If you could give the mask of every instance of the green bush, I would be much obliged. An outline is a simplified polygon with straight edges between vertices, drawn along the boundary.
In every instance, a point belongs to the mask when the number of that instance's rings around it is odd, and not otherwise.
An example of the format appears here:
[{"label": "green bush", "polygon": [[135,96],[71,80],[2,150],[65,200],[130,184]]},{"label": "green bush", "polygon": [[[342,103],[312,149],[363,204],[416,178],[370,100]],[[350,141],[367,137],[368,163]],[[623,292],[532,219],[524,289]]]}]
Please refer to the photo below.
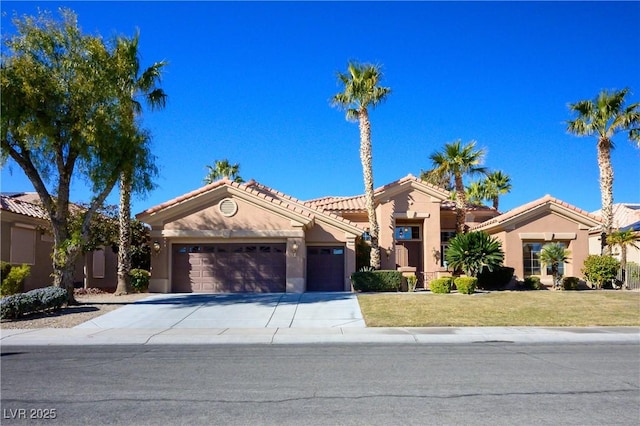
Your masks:
[{"label": "green bush", "polygon": [[19,266],[7,264],[6,263],[2,265],[2,282],[0,286],[0,296],[5,296],[20,293],[22,290],[24,280],[30,273],[30,266],[24,265]]},{"label": "green bush", "polygon": [[589,255],[583,263],[583,267],[581,271],[587,281],[594,284],[598,288],[602,288],[603,285],[611,283],[616,277],[621,263],[610,255],[601,256],[597,255]]},{"label": "green bush", "polygon": [[513,277],[515,270],[514,268],[501,266],[501,267],[496,268],[492,271],[485,267],[477,277],[478,279],[477,287],[486,290],[502,290],[510,283]]},{"label": "green bush", "polygon": [[351,275],[351,279],[353,286],[356,291],[369,292],[378,292],[399,291],[402,281],[402,276],[401,272],[393,270],[377,270],[375,271],[368,271],[356,272]]},{"label": "green bush", "polygon": [[563,290],[578,290],[579,282],[579,278],[577,277],[564,277],[562,280],[562,286]]},{"label": "green bush", "polygon": [[543,284],[542,286],[539,276],[529,276],[531,277],[526,277],[524,280],[524,285],[525,289],[530,290],[539,290],[543,288]]},{"label": "green bush", "polygon": [[461,277],[463,276],[455,278],[454,283],[458,292],[464,294],[473,294],[475,291],[477,285],[478,279],[474,277]]},{"label": "green bush", "polygon": [[150,275],[151,275],[149,271],[142,269],[132,269],[130,272],[131,284],[131,288],[138,293],[142,293],[147,291],[148,289]]},{"label": "green bush", "polygon": [[0,299],[0,318],[5,319],[14,319],[24,315],[42,311],[59,310],[67,301],[68,295],[65,289],[58,287],[51,286],[28,291],[30,292],[16,294]]},{"label": "green bush", "polygon": [[450,240],[448,247],[445,253],[445,258],[449,266],[455,270],[462,270],[467,276],[476,277],[485,267],[492,270],[502,265],[504,258],[504,254],[501,247],[501,242],[497,239],[484,232],[468,232],[470,233],[459,234]]},{"label": "green bush", "polygon": [[444,277],[438,278],[433,280],[429,282],[429,288],[432,293],[438,293],[442,294],[451,292],[452,283],[453,279],[452,277]]}]

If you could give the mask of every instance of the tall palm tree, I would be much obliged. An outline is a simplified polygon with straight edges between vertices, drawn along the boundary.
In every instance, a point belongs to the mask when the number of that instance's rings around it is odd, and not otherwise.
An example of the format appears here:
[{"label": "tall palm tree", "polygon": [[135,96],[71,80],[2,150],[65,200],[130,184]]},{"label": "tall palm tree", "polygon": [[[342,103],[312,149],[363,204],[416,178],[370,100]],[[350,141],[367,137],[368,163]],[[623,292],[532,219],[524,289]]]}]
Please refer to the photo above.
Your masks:
[{"label": "tall palm tree", "polygon": [[554,288],[558,288],[560,284],[559,281],[559,265],[568,262],[568,257],[570,253],[562,243],[555,242],[546,244],[542,247],[539,258],[540,262],[545,265],[551,266],[553,279]]},{"label": "tall palm tree", "polygon": [[391,92],[391,88],[379,86],[382,78],[382,73],[379,66],[370,64],[361,64],[357,62],[349,62],[346,73],[337,72],[338,82],[344,86],[344,90],[332,97],[332,105],[345,110],[347,120],[359,122],[360,138],[360,157],[362,166],[365,192],[365,205],[368,215],[371,246],[370,257],[370,266],[379,269],[381,265],[380,253],[378,244],[379,232],[379,227],[376,216],[374,201],[374,185],[372,165],[371,126],[369,119],[369,108],[373,109],[388,97]]},{"label": "tall palm tree", "polygon": [[114,54],[115,66],[115,74],[120,90],[119,100],[122,110],[122,118],[128,126],[131,152],[124,156],[125,161],[119,180],[120,192],[119,213],[118,277],[117,282],[116,295],[129,293],[130,289],[129,273],[131,268],[131,194],[135,184],[139,184],[135,189],[144,191],[151,186],[150,179],[137,180],[140,169],[148,166],[147,162],[150,158],[148,149],[144,149],[144,143],[148,142],[149,138],[139,130],[136,121],[142,112],[142,100],[152,109],[163,108],[166,104],[167,95],[158,85],[160,81],[162,69],[167,65],[165,61],[157,62],[141,72],[140,68],[139,43],[139,32],[130,39],[123,37],[117,38]]},{"label": "tall palm tree", "polygon": [[483,181],[483,185],[485,189],[485,198],[492,201],[494,209],[498,210],[499,204],[499,196],[508,193],[512,190],[511,180],[509,176],[500,171],[495,171],[488,174],[486,178]]},{"label": "tall palm tree", "polygon": [[244,182],[243,178],[239,175],[239,170],[240,166],[239,163],[231,165],[227,159],[222,160],[215,160],[214,165],[215,166],[207,165],[208,172],[204,180],[205,184],[209,184],[217,180],[225,177],[234,182],[238,183],[242,183]]},{"label": "tall palm tree", "polygon": [[619,245],[621,249],[621,259],[620,266],[623,273],[623,279],[625,287],[627,287],[626,276],[627,254],[627,247],[629,246],[639,248],[635,243],[640,240],[640,235],[630,229],[622,231],[622,230],[613,231],[610,235],[607,236],[606,241],[609,246]]},{"label": "tall palm tree", "polygon": [[456,195],[456,233],[460,234],[464,232],[464,228],[466,204],[466,195],[463,180],[464,176],[471,176],[479,174],[486,174],[487,170],[481,166],[485,153],[484,149],[475,149],[476,141],[471,141],[463,147],[461,139],[451,143],[445,144],[443,151],[432,153],[429,158],[432,162],[433,167],[428,173],[432,178],[436,179],[443,176],[453,176]]},{"label": "tall palm tree", "polygon": [[[595,134],[598,138],[597,147],[597,157],[600,176],[600,184],[602,211],[602,216],[604,221],[603,230],[607,235],[611,233],[613,224],[613,185],[614,175],[611,160],[611,151],[614,147],[612,137],[620,131],[629,131],[629,138],[640,146],[640,141],[637,127],[640,123],[639,102],[625,107],[625,98],[630,89],[626,89],[610,92],[606,90],[601,91],[594,100],[583,100],[573,104],[569,104],[570,111],[577,115],[575,119],[567,121],[567,131],[578,136],[590,136]],[[605,249],[605,254],[611,253],[608,245]]]}]

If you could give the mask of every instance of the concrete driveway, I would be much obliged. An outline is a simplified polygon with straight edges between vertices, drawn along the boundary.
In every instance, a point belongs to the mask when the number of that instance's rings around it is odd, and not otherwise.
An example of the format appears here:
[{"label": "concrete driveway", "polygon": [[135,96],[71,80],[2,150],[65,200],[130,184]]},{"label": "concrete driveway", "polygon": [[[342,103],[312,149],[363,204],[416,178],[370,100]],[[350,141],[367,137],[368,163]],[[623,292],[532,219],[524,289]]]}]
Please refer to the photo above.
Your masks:
[{"label": "concrete driveway", "polygon": [[300,294],[282,293],[258,294],[160,294],[151,296],[98,317],[74,327],[83,329],[94,328],[102,329],[123,328],[174,328],[178,329],[213,328],[306,328],[365,327],[356,295],[352,293],[341,292],[333,293],[304,293]]}]

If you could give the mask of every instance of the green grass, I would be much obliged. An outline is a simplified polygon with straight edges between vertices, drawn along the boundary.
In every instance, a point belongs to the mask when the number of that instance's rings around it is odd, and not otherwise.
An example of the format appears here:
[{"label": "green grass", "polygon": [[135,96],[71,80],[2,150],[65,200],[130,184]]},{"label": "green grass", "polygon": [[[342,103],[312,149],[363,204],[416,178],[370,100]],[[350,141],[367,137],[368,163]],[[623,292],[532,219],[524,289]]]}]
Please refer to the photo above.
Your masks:
[{"label": "green grass", "polygon": [[386,294],[358,294],[359,302],[367,327],[425,327],[448,326],[640,326],[640,292],[632,291],[532,291],[479,293],[472,295],[456,294],[433,294],[429,292]]}]

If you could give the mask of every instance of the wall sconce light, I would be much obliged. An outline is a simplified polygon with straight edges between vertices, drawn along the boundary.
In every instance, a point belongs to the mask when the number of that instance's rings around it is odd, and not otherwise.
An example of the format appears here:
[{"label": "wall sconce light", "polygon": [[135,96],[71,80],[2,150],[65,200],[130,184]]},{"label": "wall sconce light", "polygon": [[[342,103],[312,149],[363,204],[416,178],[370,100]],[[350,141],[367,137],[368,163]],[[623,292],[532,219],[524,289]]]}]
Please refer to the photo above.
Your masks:
[{"label": "wall sconce light", "polygon": [[158,242],[157,240],[153,242],[152,247],[153,251],[155,255],[158,255],[161,249],[161,245],[159,241]]},{"label": "wall sconce light", "polygon": [[439,250],[437,250],[434,248],[432,248],[432,254],[435,261],[437,263],[439,262],[441,258],[441,254]]},{"label": "wall sconce light", "polygon": [[390,257],[391,256],[391,252],[392,252],[390,248],[386,248],[385,251],[387,259],[388,261]]},{"label": "wall sconce light", "polygon": [[298,255],[297,254],[297,252],[299,247],[297,243],[298,242],[293,242],[292,247],[292,251],[294,256]]}]

